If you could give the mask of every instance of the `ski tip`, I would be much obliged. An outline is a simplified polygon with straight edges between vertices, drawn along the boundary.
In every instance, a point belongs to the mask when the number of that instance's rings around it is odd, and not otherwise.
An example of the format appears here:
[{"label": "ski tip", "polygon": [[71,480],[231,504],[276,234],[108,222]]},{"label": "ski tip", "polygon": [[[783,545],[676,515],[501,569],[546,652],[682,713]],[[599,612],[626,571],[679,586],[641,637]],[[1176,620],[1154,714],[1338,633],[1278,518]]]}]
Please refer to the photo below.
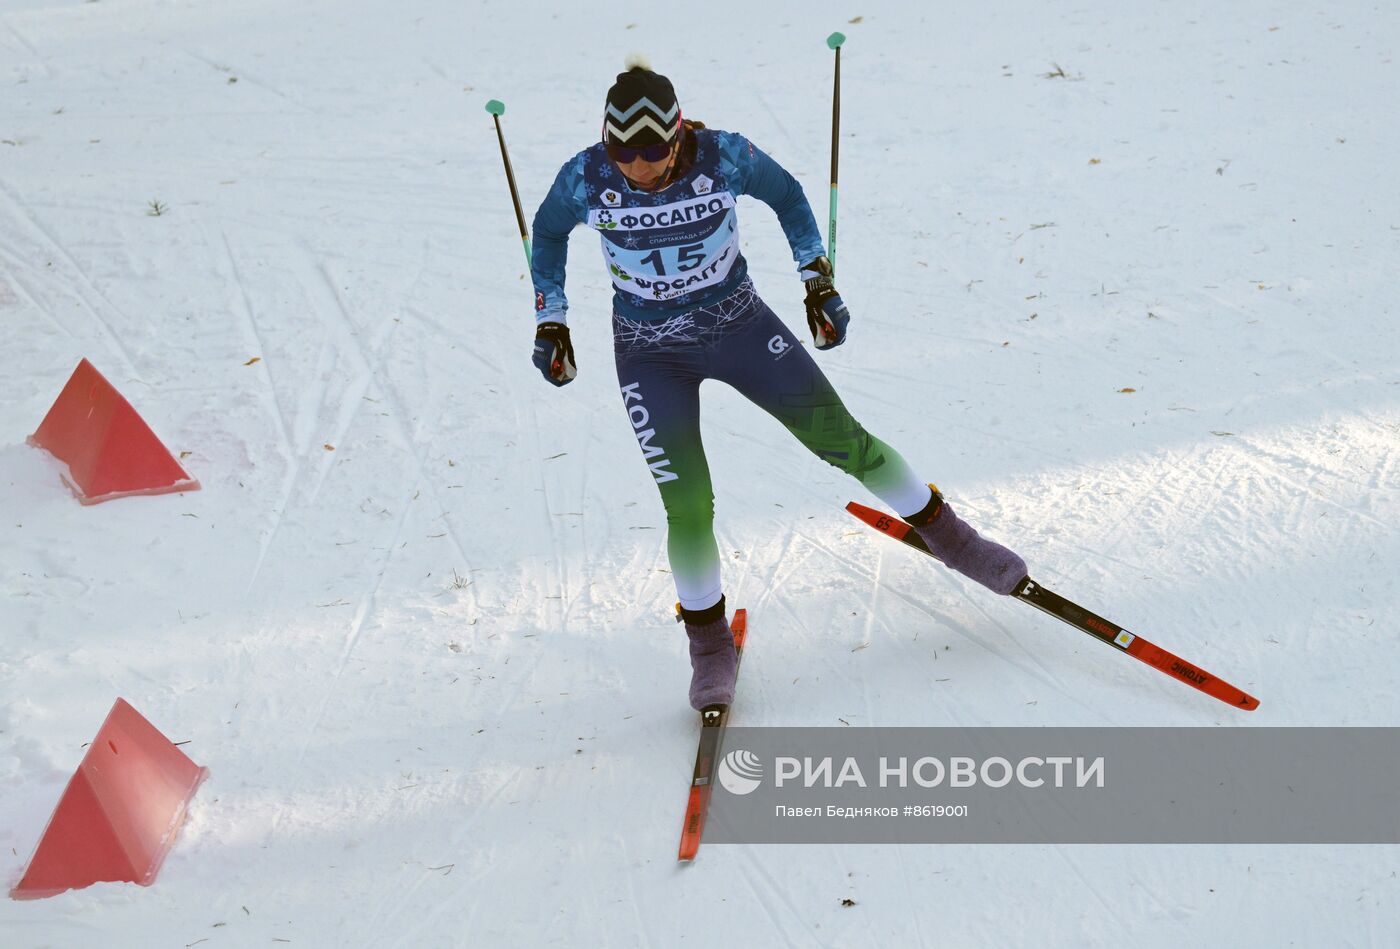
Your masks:
[{"label": "ski tip", "polygon": [[844,509],[849,513],[870,526],[876,526],[877,521],[884,516],[882,512],[855,501],[849,501]]},{"label": "ski tip", "polygon": [[1255,710],[1259,707],[1260,703],[1259,699],[1241,692],[1241,698],[1234,703],[1240,709],[1246,711],[1251,711]]},{"label": "ski tip", "polygon": [[875,526],[877,520],[884,519],[892,521],[897,520],[894,516],[856,501],[849,501],[845,507],[846,511],[869,524]]}]

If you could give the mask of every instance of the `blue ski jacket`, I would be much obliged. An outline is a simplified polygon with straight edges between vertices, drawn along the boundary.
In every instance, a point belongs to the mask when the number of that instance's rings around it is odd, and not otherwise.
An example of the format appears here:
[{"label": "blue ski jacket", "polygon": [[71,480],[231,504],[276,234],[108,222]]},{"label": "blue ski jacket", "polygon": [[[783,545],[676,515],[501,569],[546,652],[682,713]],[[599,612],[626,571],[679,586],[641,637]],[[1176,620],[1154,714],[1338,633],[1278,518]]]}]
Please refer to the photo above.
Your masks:
[{"label": "blue ski jacket", "polygon": [[581,223],[596,231],[614,287],[613,312],[633,320],[661,319],[714,303],[732,293],[746,278],[747,266],[739,247],[735,199],[746,194],[765,202],[776,212],[798,267],[826,253],[812,211],[799,183],[779,164],[738,133],[700,128],[686,130],[695,140],[695,157],[690,166],[664,189],[652,193],[632,188],[599,142],[565,162],[535,216],[532,271],[537,322],[566,322],[568,304],[564,288],[569,233]]}]

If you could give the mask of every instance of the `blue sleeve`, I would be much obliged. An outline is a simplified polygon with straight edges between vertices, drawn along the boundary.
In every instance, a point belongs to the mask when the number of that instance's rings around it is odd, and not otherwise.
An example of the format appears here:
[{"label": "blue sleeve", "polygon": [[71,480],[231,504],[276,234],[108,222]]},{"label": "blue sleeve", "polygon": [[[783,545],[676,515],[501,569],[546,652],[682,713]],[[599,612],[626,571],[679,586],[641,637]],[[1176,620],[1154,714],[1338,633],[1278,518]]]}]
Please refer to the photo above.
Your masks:
[{"label": "blue sleeve", "polygon": [[799,267],[826,253],[811,207],[800,185],[790,173],[741,134],[729,132],[717,132],[730,186],[736,195],[747,194],[767,203],[775,212],[791,247],[794,260]]},{"label": "blue sleeve", "polygon": [[583,156],[581,152],[562,167],[533,220],[532,269],[537,324],[550,321],[566,323],[567,301],[564,289],[569,234],[577,224],[586,222],[587,214],[584,195]]}]

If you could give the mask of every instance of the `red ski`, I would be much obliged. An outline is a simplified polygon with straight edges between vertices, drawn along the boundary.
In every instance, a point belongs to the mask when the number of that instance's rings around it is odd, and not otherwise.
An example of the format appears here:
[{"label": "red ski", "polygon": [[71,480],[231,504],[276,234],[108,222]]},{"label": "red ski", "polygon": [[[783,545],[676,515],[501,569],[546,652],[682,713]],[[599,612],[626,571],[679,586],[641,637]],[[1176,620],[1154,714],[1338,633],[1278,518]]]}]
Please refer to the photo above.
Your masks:
[{"label": "red ski", "polygon": [[[1234,707],[1248,711],[1258,708],[1259,700],[1231,684],[1062,597],[1027,576],[1011,595],[1182,682]],[[930,556],[934,556],[918,533],[902,519],[855,502],[847,504],[848,511],[877,530]]]},{"label": "red ski", "polygon": [[[722,750],[722,741],[729,714],[729,706],[708,706],[701,713],[701,732],[679,848],[678,860],[684,862],[693,861],[697,854],[707,815],[715,772]],[[746,609],[737,609],[730,624],[736,651],[741,662],[746,635]]]}]

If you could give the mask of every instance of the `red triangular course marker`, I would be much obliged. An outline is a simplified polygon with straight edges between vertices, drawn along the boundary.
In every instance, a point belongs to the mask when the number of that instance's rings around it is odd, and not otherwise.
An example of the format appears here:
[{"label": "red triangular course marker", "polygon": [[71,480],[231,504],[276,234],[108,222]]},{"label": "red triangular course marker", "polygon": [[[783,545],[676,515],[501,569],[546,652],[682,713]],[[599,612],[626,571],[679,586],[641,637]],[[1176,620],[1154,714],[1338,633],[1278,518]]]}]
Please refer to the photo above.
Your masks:
[{"label": "red triangular course marker", "polygon": [[123,699],[119,697],[61,797],[21,881],[9,894],[16,899],[42,898],[98,882],[130,882],[150,886],[175,839],[190,800],[209,771],[193,762]]},{"label": "red triangular course marker", "polygon": [[48,451],[68,468],[61,477],[84,505],[122,497],[199,490],[199,483],[181,466],[121,394],[86,360],[82,359],[36,432],[26,441]]}]

